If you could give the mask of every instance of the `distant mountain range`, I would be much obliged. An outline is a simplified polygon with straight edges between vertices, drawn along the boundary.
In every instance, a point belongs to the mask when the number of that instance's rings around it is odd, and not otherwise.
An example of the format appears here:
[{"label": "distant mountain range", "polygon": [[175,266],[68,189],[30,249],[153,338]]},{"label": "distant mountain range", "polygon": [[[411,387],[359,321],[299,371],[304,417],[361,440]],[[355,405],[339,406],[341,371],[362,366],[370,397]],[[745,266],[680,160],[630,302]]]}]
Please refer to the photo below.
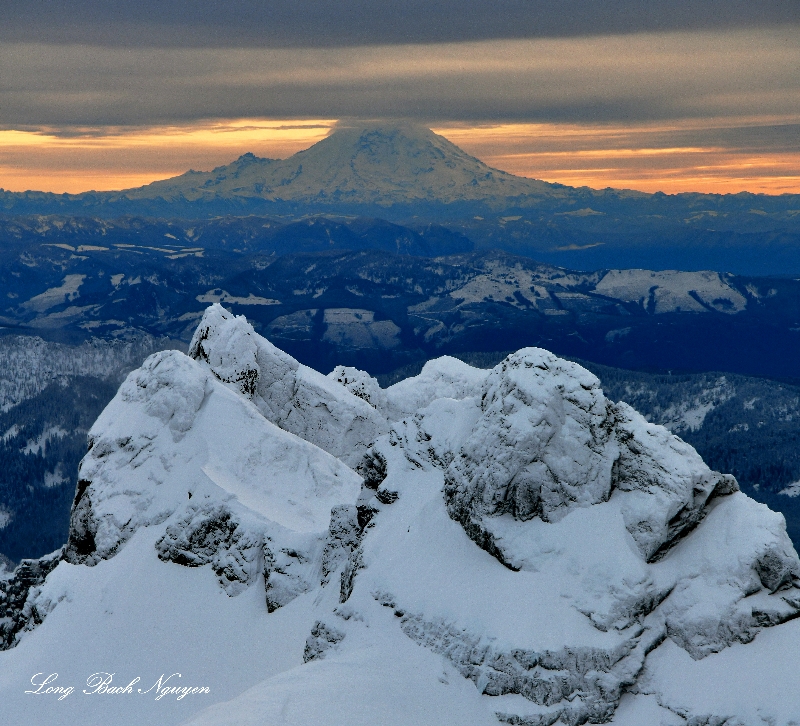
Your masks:
[{"label": "distant mountain range", "polygon": [[185,220],[124,217],[112,220],[79,216],[52,215],[0,217],[0,247],[16,249],[26,245],[62,245],[62,249],[97,246],[190,249],[222,250],[239,253],[285,254],[289,253],[371,249],[416,256],[435,256],[471,251],[476,246],[467,236],[456,230],[434,223],[418,223],[408,226],[373,218],[308,216],[299,219],[250,216],[229,216],[197,220]]},{"label": "distant mountain range", "polygon": [[[366,128],[341,128],[310,148],[284,160],[262,159],[246,153],[230,164],[207,172],[190,171],[175,178],[124,191],[69,194],[0,192],[0,242],[35,241],[56,232],[83,238],[84,243],[97,244],[100,238],[123,243],[133,234],[169,244],[170,236],[191,244],[284,253],[328,248],[345,249],[387,249],[387,236],[415,238],[413,243],[401,243],[391,251],[425,255],[445,254],[473,249],[499,249],[574,269],[627,268],[714,270],[750,274],[800,274],[800,195],[648,194],[627,190],[574,188],[516,176],[491,168],[428,129],[407,125],[386,125]],[[325,216],[313,232],[314,244],[309,245],[309,219]],[[424,245],[414,236],[434,229]],[[453,235],[462,240],[453,248]],[[450,239],[439,245],[442,234]]]},{"label": "distant mountain range", "polygon": [[230,164],[207,172],[189,171],[184,175],[121,193],[129,199],[207,202],[217,199],[246,200],[259,199],[272,202],[293,202],[305,205],[337,206],[350,204],[387,206],[426,203],[448,204],[520,197],[564,198],[567,187],[519,177],[492,168],[468,154],[446,139],[423,127],[405,125],[362,128],[343,128],[309,148],[283,160],[261,159],[248,152]]},{"label": "distant mountain range", "polygon": [[425,127],[408,124],[337,128],[329,137],[286,159],[264,159],[247,152],[231,163],[206,172],[190,170],[179,176],[128,190],[61,195],[41,192],[1,193],[0,209],[14,213],[92,212],[102,216],[163,211],[154,216],[183,216],[188,212],[197,217],[222,213],[291,210],[383,211],[383,216],[426,210],[452,216],[476,204],[496,213],[513,208],[567,210],[577,217],[603,216],[609,208],[631,212],[704,208],[708,214],[721,207],[730,212],[752,210],[756,213],[800,215],[800,195],[769,196],[744,193],[735,195],[684,194],[677,195],[651,194],[628,190],[577,188],[517,176],[494,169]]},{"label": "distant mountain range", "polygon": [[[86,243],[54,233],[53,241],[0,248],[0,324],[10,330],[31,332],[59,340],[82,340],[91,336],[123,337],[134,331],[186,340],[206,305],[218,301],[246,315],[258,329],[311,367],[327,371],[338,361],[379,373],[445,353],[480,350],[494,351],[532,345],[603,364],[627,368],[694,371],[723,370],[745,374],[796,378],[800,341],[800,282],[792,279],[739,276],[718,273],[633,270],[572,271],[496,251],[472,251],[438,257],[392,254],[387,250],[330,248],[302,254],[282,254],[211,248],[164,236],[161,242],[137,241],[133,230],[129,242]],[[311,241],[324,241],[330,226],[305,222]],[[421,245],[427,237],[386,236],[386,248],[404,241]],[[356,229],[343,226],[357,240]]]}]

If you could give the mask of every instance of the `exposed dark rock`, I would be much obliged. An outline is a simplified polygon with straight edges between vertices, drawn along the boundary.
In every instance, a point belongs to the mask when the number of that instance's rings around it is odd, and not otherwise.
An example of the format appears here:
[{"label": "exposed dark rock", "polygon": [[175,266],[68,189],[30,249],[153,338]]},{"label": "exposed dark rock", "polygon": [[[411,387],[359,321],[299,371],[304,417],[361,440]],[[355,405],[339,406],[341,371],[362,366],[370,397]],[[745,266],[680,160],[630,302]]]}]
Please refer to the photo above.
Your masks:
[{"label": "exposed dark rock", "polygon": [[[401,627],[404,633],[413,640],[450,660],[463,676],[473,681],[482,693],[492,696],[518,694],[538,705],[552,710],[548,713],[534,716],[533,720],[512,716],[499,720],[515,724],[553,724],[559,719],[566,724],[604,723],[612,717],[625,686],[633,682],[643,660],[643,653],[629,645],[621,645],[611,650],[592,648],[569,648],[557,652],[545,651],[540,653],[520,649],[504,652],[482,638],[442,621],[429,621],[417,614],[402,614]],[[396,607],[391,596],[383,595],[384,604]]]},{"label": "exposed dark rock", "polygon": [[385,458],[377,449],[372,448],[366,452],[362,460],[356,469],[357,473],[363,478],[365,487],[376,491],[386,477],[387,473],[387,463]]},{"label": "exposed dark rock", "polygon": [[71,564],[84,564],[96,550],[95,536],[97,532],[97,524],[93,515],[90,498],[84,496],[92,482],[81,478],[78,483],[71,513],[69,535],[63,558]]},{"label": "exposed dark rock", "polygon": [[357,548],[360,542],[363,529],[359,524],[358,509],[352,505],[343,505],[332,508],[328,536],[322,555],[322,582],[327,583],[329,575],[340,567],[343,562],[347,560],[353,550]]},{"label": "exposed dark rock", "polygon": [[195,567],[210,564],[229,595],[235,595],[253,581],[262,568],[263,560],[263,537],[240,523],[224,505],[189,507],[181,520],[168,526],[165,533],[155,545],[159,559],[191,567]]},{"label": "exposed dark rock", "polygon": [[31,629],[42,622],[45,613],[39,613],[35,605],[26,607],[30,591],[42,584],[47,576],[63,558],[63,548],[37,560],[23,560],[12,573],[0,578],[0,650],[6,650],[16,645],[18,632]]},{"label": "exposed dark rock", "polygon": [[313,627],[310,635],[306,640],[303,657],[304,663],[324,657],[325,653],[331,648],[343,640],[345,636],[342,632],[326,625],[322,621],[317,621]]}]

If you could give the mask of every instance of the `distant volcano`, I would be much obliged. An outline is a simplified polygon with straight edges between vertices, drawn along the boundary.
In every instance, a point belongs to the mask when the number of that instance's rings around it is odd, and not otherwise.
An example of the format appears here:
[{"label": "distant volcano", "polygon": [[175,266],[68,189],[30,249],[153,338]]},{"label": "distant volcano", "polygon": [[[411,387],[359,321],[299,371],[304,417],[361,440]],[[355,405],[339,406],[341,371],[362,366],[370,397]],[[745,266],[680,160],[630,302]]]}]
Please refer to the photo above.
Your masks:
[{"label": "distant volcano", "polygon": [[[0,213],[15,215],[74,215],[115,218],[125,215],[193,219],[219,216],[337,214],[405,221],[416,217],[441,220],[530,215],[550,226],[536,237],[548,236],[557,226],[571,231],[554,233],[562,249],[582,249],[586,239],[605,244],[620,235],[628,240],[633,229],[670,241],[681,235],[688,222],[706,228],[698,212],[714,211],[714,231],[724,228],[736,232],[781,233],[795,229],[799,195],[758,195],[650,194],[629,190],[577,188],[520,177],[492,168],[426,127],[403,122],[379,122],[374,124],[338,126],[329,137],[286,159],[264,159],[247,152],[231,163],[206,172],[190,171],[177,177],[126,190],[75,194],[0,191]],[[755,219],[749,212],[754,208],[769,215]],[[580,227],[577,237],[571,230]]]},{"label": "distant volcano", "polygon": [[483,201],[488,197],[514,197],[525,195],[552,196],[559,186],[522,178],[492,168],[468,154],[443,137],[422,126],[394,123],[376,126],[349,126],[337,128],[330,136],[285,160],[262,159],[247,153],[232,163],[209,172],[192,172],[121,193],[131,199],[208,200],[215,198],[254,198],[272,201],[288,201],[304,203],[345,203],[386,205],[425,202]]}]

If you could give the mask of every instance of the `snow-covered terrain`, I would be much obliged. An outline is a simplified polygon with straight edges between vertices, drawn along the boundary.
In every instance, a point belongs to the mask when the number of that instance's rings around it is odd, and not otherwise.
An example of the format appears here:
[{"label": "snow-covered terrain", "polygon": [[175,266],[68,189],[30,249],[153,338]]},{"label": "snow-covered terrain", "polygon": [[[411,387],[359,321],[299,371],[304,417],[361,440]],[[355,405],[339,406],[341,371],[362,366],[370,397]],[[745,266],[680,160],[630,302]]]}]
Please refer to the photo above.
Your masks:
[{"label": "snow-covered terrain", "polygon": [[[800,561],[786,534],[783,518],[740,492],[734,477],[711,471],[690,446],[625,405],[607,400],[591,372],[538,348],[521,349],[487,372],[448,357],[429,362],[420,375],[384,389],[362,371],[341,366],[326,377],[305,368],[257,334],[245,320],[214,304],[205,312],[187,356],[177,351],[157,352],[127,379],[88,435],[66,549],[0,576],[0,633],[8,649],[0,654],[0,704],[12,724],[184,724],[194,726],[490,724],[560,724],[788,726],[800,718],[800,696],[795,683],[800,641]],[[99,672],[121,691],[101,693],[103,676]]]},{"label": "snow-covered terrain", "polygon": [[686,311],[700,312],[711,309],[727,313],[735,313],[745,309],[748,300],[740,292],[730,286],[727,276],[716,272],[686,272],[671,270],[659,272],[635,270],[611,270],[598,283],[595,289],[598,293],[631,302],[640,302],[643,306],[650,307],[654,313]]}]

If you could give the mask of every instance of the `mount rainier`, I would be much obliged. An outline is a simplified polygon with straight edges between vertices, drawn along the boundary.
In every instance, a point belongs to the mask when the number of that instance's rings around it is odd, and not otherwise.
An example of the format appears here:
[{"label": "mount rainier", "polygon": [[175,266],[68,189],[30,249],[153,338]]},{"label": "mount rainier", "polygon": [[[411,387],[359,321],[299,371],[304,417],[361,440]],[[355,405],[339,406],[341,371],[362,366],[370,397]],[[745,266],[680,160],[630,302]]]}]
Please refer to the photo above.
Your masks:
[{"label": "mount rainier", "polygon": [[[598,379],[586,370],[537,347],[519,350],[488,371],[445,357],[428,362],[419,375],[383,389],[365,372],[339,365],[327,377],[303,365],[257,334],[247,321],[214,304],[207,309],[185,355],[178,351],[156,352],[131,374],[89,432],[89,451],[81,462],[67,545],[50,556],[24,563],[0,580],[0,698],[9,724],[249,724],[515,724],[533,726],[586,723],[749,726],[799,723],[800,701],[795,675],[800,636],[800,561],[787,536],[783,518],[740,492],[734,477],[711,471],[688,444],[601,393]],[[155,683],[162,674],[181,673],[179,686],[209,688],[196,696],[86,695],[86,679],[94,673],[112,674],[114,685]],[[25,693],[36,679],[55,673],[53,684],[76,689],[67,696]]]}]

